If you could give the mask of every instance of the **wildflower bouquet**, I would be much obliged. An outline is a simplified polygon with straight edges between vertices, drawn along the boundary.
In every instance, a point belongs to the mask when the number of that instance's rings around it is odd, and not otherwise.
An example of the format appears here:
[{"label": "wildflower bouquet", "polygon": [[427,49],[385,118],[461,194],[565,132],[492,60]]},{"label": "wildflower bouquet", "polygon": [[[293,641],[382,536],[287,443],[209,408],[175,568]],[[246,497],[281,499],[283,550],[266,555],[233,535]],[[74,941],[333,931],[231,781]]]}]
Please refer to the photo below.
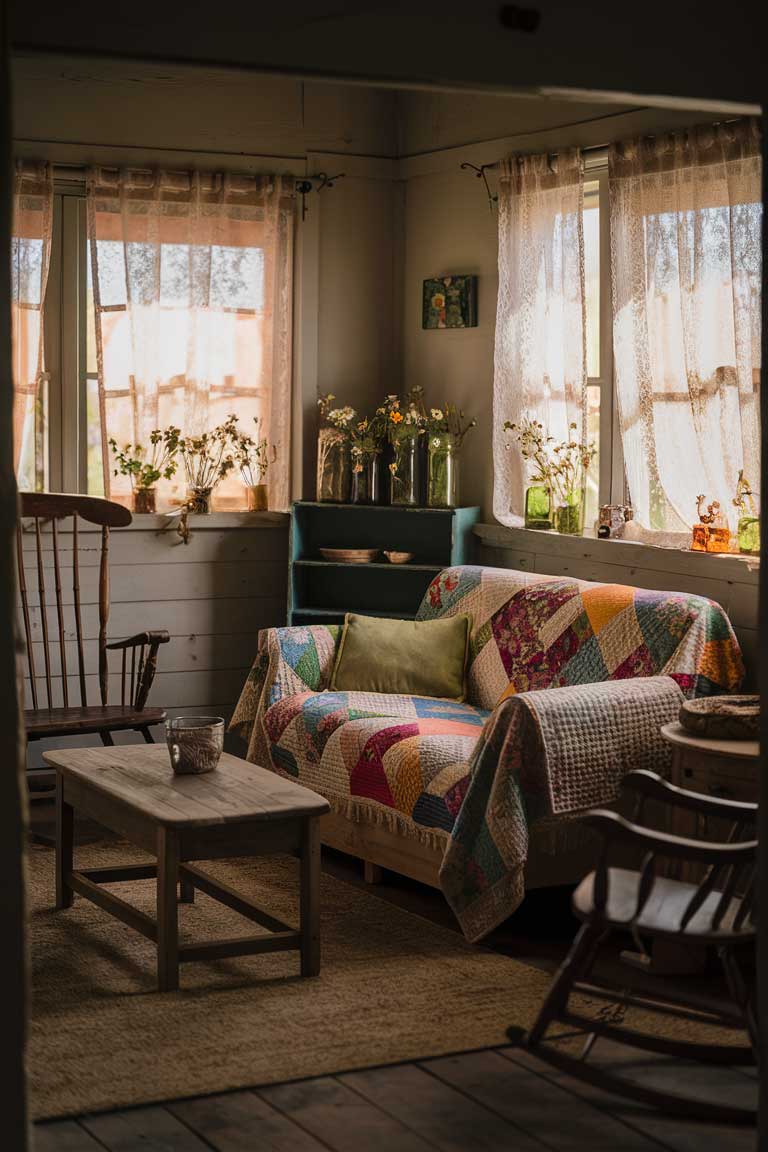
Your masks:
[{"label": "wildflower bouquet", "polygon": [[155,511],[155,486],[160,479],[172,479],[178,467],[177,455],[180,443],[180,429],[170,425],[166,430],[154,429],[149,433],[149,450],[138,444],[126,444],[121,450],[114,438],[110,438],[109,445],[115,458],[114,475],[126,475],[129,479],[131,488],[133,510],[138,513],[151,513]]},{"label": "wildflower bouquet", "polygon": [[447,404],[440,408],[429,408],[426,419],[426,430],[428,453],[427,505],[433,507],[454,507],[458,501],[458,455],[467,432],[478,424],[474,418],[466,424],[464,411],[451,404]]},{"label": "wildflower bouquet", "polygon": [[109,445],[115,457],[116,467],[113,475],[128,475],[132,490],[152,488],[161,478],[171,479],[177,468],[177,456],[180,440],[180,429],[170,425],[166,430],[155,429],[149,433],[149,451],[139,444],[127,444],[120,450],[115,438],[110,438]]},{"label": "wildflower bouquet", "polygon": [[183,463],[189,489],[187,504],[190,511],[201,513],[209,512],[212,492],[215,486],[236,466],[232,450],[232,428],[231,417],[228,421],[198,436],[189,436],[179,440],[179,450]]},{"label": "wildflower bouquet", "polygon": [[256,427],[256,438],[241,431],[236,417],[233,413],[227,420],[225,426],[230,437],[235,464],[239,468],[244,485],[249,488],[265,483],[269,467],[276,459],[276,450],[274,446],[270,449],[267,438],[259,435],[259,417],[254,417],[253,421]]},{"label": "wildflower bouquet", "polygon": [[343,502],[348,499],[350,484],[350,444],[353,424],[356,416],[355,410],[349,406],[334,408],[332,404],[336,398],[331,392],[318,397],[318,406],[321,423],[318,435],[317,468],[317,500],[323,502]]},{"label": "wildflower bouquet", "polygon": [[[519,425],[506,420],[503,430],[515,432],[522,456],[528,466],[530,483],[542,485],[549,491],[554,509],[554,525],[557,531],[569,534],[581,534],[583,527],[583,510],[587,471],[597,451],[593,444],[583,444],[574,439],[557,442],[547,433],[542,424],[526,415]],[[569,433],[574,434],[579,426],[573,421],[568,428]]]}]

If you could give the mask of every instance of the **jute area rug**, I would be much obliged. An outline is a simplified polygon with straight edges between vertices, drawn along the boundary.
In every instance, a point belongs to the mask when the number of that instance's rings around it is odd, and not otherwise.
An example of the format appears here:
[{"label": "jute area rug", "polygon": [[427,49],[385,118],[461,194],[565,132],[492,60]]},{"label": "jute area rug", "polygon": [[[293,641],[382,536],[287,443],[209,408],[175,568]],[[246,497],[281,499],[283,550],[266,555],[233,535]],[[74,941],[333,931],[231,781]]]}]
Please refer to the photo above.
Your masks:
[{"label": "jute area rug", "polygon": [[[161,994],[155,990],[155,954],[152,944],[80,897],[69,910],[54,910],[53,851],[32,845],[29,855],[33,1000],[28,1062],[34,1118],[51,1118],[289,1080],[503,1044],[507,1026],[531,1024],[551,977],[534,967],[465,942],[462,937],[328,875],[322,877],[322,971],[318,979],[299,978],[297,952],[181,966],[181,991]],[[288,857],[209,864],[205,868],[257,900],[290,923],[297,923],[297,863]],[[195,904],[180,906],[181,938],[193,939],[252,934],[255,926],[198,892]],[[138,850],[115,842],[77,849],[77,866],[94,867],[145,859]],[[154,884],[149,881],[117,885],[121,895],[154,916]]]}]

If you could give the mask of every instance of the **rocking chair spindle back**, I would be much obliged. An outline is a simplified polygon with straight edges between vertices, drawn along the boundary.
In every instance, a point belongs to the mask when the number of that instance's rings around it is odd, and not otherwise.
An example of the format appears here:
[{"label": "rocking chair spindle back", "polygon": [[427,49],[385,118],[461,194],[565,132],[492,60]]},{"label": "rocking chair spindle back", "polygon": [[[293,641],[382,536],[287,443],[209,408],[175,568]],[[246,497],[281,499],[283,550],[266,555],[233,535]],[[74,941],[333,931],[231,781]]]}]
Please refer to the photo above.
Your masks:
[{"label": "rocking chair spindle back", "polygon": [[[151,743],[150,726],[164,721],[164,710],[145,707],[156,667],[158,646],[170,640],[166,631],[143,632],[122,641],[107,642],[110,601],[109,564],[110,528],[128,527],[132,519],[130,512],[120,504],[94,497],[46,493],[23,493],[17,530],[17,563],[21,621],[26,645],[27,668],[24,684],[28,696],[25,717],[28,739],[83,733],[98,733],[104,744],[112,744],[111,732],[136,729]],[[100,704],[89,704],[81,579],[82,521],[101,527],[97,595],[98,627],[96,663]],[[109,705],[108,651],[116,648],[122,651],[120,705]],[[65,520],[71,520],[71,558],[66,557]],[[77,681],[70,682],[73,638],[77,668]],[[130,693],[126,671],[128,650],[131,654]],[[79,690],[79,706],[69,703]],[[49,603],[52,584],[56,607]],[[35,548],[24,547],[31,536]],[[67,578],[67,567],[71,575],[71,586]]]}]

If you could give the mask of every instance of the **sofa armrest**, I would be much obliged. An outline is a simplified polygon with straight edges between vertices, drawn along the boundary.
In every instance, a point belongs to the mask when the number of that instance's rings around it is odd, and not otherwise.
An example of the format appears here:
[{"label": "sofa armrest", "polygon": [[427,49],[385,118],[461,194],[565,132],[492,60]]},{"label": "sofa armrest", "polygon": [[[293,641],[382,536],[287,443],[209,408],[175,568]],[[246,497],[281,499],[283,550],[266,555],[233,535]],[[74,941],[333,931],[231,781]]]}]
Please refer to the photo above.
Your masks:
[{"label": "sofa armrest", "polygon": [[259,634],[259,648],[267,651],[268,673],[272,687],[269,705],[286,696],[308,691],[319,692],[328,688],[332,675],[342,629],[341,625],[311,625],[269,629]]},{"label": "sofa armrest", "polygon": [[285,697],[308,692],[321,692],[329,686],[342,629],[341,625],[313,625],[264,629],[259,632],[256,657],[247,678],[230,723],[230,728],[240,732],[249,742],[249,751],[263,755],[257,742],[263,716],[270,707]]}]

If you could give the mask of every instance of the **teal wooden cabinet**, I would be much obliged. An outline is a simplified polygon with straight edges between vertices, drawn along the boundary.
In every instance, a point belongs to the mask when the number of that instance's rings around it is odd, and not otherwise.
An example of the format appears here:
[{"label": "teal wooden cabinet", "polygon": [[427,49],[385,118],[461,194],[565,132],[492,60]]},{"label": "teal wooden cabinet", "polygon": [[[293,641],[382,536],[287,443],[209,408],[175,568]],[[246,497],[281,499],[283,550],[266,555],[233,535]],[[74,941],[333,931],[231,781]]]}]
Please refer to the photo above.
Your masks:
[{"label": "teal wooden cabinet", "polygon": [[[441,509],[351,505],[297,501],[292,508],[288,624],[342,623],[346,612],[397,618],[414,618],[425,591],[436,574],[448,566],[473,562],[473,525],[479,521],[480,509],[476,507]],[[406,565],[391,565],[382,554],[379,561],[368,564],[333,563],[322,559],[319,548],[372,548],[412,552],[415,558]]]}]

